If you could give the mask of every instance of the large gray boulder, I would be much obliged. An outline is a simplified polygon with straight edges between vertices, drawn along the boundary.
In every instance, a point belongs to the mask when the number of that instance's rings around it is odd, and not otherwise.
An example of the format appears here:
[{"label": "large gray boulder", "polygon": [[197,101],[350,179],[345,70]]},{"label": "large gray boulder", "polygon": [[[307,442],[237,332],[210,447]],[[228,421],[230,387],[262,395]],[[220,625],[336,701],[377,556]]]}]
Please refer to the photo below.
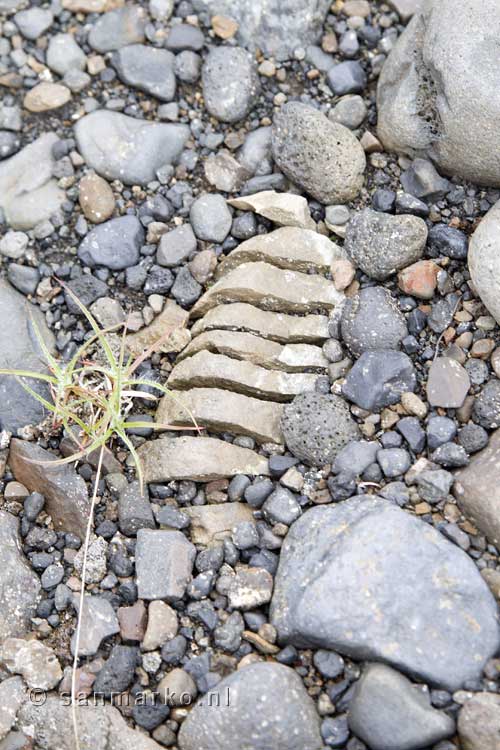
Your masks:
[{"label": "large gray boulder", "polygon": [[482,220],[471,237],[469,245],[468,261],[471,278],[475,288],[483,303],[494,318],[500,323],[500,200],[490,210]]},{"label": "large gray boulder", "polygon": [[320,111],[299,102],[289,102],[283,106],[274,118],[272,134],[272,151],[274,160],[282,172],[292,181],[322,203],[342,203],[354,199],[359,193],[363,184],[366,159],[362,146],[352,132],[342,125],[331,121]]},{"label": "large gray boulder", "polygon": [[[319,732],[319,719],[313,702],[307,693],[300,678],[295,671],[283,665],[263,662],[253,664],[238,670],[220,682],[211,690],[212,700],[201,699],[190,712],[179,733],[179,750],[262,750],[267,747],[276,750],[320,750],[323,744]],[[214,700],[218,693],[219,700]]]},{"label": "large gray boulder", "polygon": [[480,678],[483,666],[500,646],[500,630],[496,603],[474,564],[467,555],[433,528],[388,501],[375,497],[357,497],[335,506],[312,508],[291,526],[282,548],[270,613],[281,643],[331,649],[356,659],[381,661],[432,684],[451,690],[458,689],[467,680]]},{"label": "large gray boulder", "polygon": [[[46,325],[44,316],[37,307],[33,306],[5,280],[0,280],[0,318],[2,322],[0,329],[0,368],[20,369],[38,372],[46,372],[43,361],[43,353],[37,339],[33,325],[33,320],[50,352],[55,350],[55,340]],[[42,405],[33,397],[28,395],[20,383],[13,376],[0,376],[0,427],[15,432],[18,428],[31,424],[37,424],[47,415]],[[49,397],[48,389],[45,384],[30,379],[27,384],[45,398]]]},{"label": "large gray boulder", "polygon": [[378,108],[378,134],[387,149],[414,156],[429,158],[446,174],[455,175],[486,185],[500,186],[500,132],[496,125],[500,117],[500,88],[498,84],[498,39],[500,35],[500,6],[496,0],[457,2],[453,0],[424,0],[420,12],[416,14],[396,44],[384,66],[379,80],[377,100]]},{"label": "large gray boulder", "polygon": [[23,555],[18,528],[19,520],[7,512],[0,510],[0,569],[2,573],[0,580],[0,596],[2,603],[2,617],[0,617],[0,644],[7,638],[24,636],[30,628],[32,616],[34,617],[40,590],[40,581]]},{"label": "large gray boulder", "polygon": [[74,129],[78,147],[88,166],[94,169],[98,174],[111,180],[120,180],[126,184],[135,184],[144,185],[156,179],[156,170],[175,161],[180,155],[190,134],[189,126],[179,124],[165,124],[141,120],[116,112],[100,110],[85,116],[78,121]]},{"label": "large gray boulder", "polygon": [[212,16],[218,14],[233,18],[239,25],[237,36],[242,45],[252,50],[258,47],[267,55],[280,60],[292,58],[295,50],[317,41],[320,37],[324,20],[331,4],[330,0],[251,0],[194,0],[193,4],[196,11],[206,11]]}]

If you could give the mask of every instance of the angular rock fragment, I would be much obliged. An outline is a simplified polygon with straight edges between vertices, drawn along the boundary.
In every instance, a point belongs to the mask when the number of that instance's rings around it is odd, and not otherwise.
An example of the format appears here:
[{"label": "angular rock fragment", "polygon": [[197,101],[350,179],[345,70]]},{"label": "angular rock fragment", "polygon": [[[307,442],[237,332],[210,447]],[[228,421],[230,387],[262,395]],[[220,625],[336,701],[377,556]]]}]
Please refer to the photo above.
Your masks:
[{"label": "angular rock fragment", "polygon": [[205,437],[180,437],[176,438],[161,438],[140,447],[138,452],[143,463],[145,482],[165,482],[184,479],[203,482],[242,474],[255,475],[267,475],[269,471],[267,459],[253,451],[217,439]]},{"label": "angular rock fragment", "polygon": [[308,230],[315,230],[315,224],[310,215],[307,200],[301,196],[289,193],[280,193],[270,190],[243,197],[228,200],[228,204],[243,211],[252,211],[270,220],[279,226],[297,227]]},{"label": "angular rock fragment", "polygon": [[196,321],[191,329],[191,335],[196,336],[204,332],[216,329],[225,330],[240,330],[256,334],[267,339],[284,343],[322,343],[329,337],[328,328],[328,317],[324,315],[306,315],[301,317],[262,310],[252,305],[244,303],[222,304],[211,309],[200,319]]},{"label": "angular rock fragment", "polygon": [[163,599],[168,601],[172,601],[182,598],[186,588],[191,579],[193,565],[196,554],[196,549],[180,531],[154,530],[142,528],[137,533],[137,541],[135,555],[136,575],[139,598],[149,600]]},{"label": "angular rock fragment", "polygon": [[218,304],[230,302],[247,302],[272,311],[285,312],[308,313],[331,309],[343,299],[343,295],[337,292],[332,282],[320,276],[313,276],[293,271],[279,269],[264,262],[244,263],[234,269],[213,285],[196,304],[191,312],[194,317],[200,317]]},{"label": "angular rock fragment", "polygon": [[427,386],[427,397],[430,405],[445,408],[460,408],[463,404],[471,385],[469,376],[466,370],[455,360],[449,357],[439,357],[432,362],[429,372]]},{"label": "angular rock fragment", "polygon": [[230,607],[244,611],[253,609],[269,602],[271,598],[273,586],[273,578],[269,572],[263,568],[239,565],[236,570],[220,577],[218,583],[218,590],[227,595]]},{"label": "angular rock fragment", "polygon": [[[102,597],[93,595],[86,595],[84,599],[83,610],[81,617],[81,629],[79,647],[79,656],[92,656],[96,654],[103,640],[119,632],[119,625],[117,617],[110,602],[106,599]],[[76,645],[76,633],[74,633],[71,642],[71,650],[74,655]],[[79,598],[76,598],[75,602],[78,607]]]},{"label": "angular rock fragment", "polygon": [[241,523],[254,521],[251,507],[245,503],[235,502],[227,502],[227,503],[187,507],[186,511],[191,519],[190,533],[193,543],[207,546],[216,541],[221,541],[225,538],[230,536],[234,527]]},{"label": "angular rock fragment", "polygon": [[283,408],[282,404],[261,400],[218,388],[196,388],[186,391],[173,391],[168,395],[164,396],[159,406],[156,417],[158,423],[176,426],[191,426],[193,417],[200,426],[216,432],[227,432],[249,436],[261,442],[283,443],[280,425],[280,421]]},{"label": "angular rock fragment", "polygon": [[164,353],[181,351],[189,342],[191,337],[190,333],[185,327],[189,318],[189,314],[173,301],[168,299],[161,313],[146,327],[135,333],[127,335],[126,340],[127,347],[133,356],[137,357],[156,343],[155,351]]},{"label": "angular rock fragment", "polygon": [[248,395],[278,401],[285,401],[302,392],[313,390],[318,376],[311,373],[291,373],[274,370],[269,370],[249,362],[244,362],[222,355],[216,354],[206,351],[201,351],[175,365],[167,381],[170,388],[212,387],[224,388]]}]

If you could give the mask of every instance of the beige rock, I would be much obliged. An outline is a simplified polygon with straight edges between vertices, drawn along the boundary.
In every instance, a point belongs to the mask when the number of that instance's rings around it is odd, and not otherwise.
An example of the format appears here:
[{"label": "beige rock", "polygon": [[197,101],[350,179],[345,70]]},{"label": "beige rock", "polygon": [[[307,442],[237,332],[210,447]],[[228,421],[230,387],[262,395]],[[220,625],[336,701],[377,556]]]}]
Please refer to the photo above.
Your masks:
[{"label": "beige rock", "polygon": [[214,15],[211,20],[211,24],[215,34],[220,38],[226,40],[232,38],[236,33],[238,29],[238,23],[231,18],[221,15]]},{"label": "beige rock", "polygon": [[100,223],[108,219],[112,216],[115,206],[115,201],[112,189],[106,180],[94,173],[89,173],[80,180],[79,187],[79,201],[83,212],[86,218],[94,223]]},{"label": "beige rock", "polygon": [[195,280],[204,285],[213,273],[217,266],[217,257],[213,250],[208,249],[200,251],[196,254],[192,261],[188,262],[188,266],[190,271]]},{"label": "beige rock", "polygon": [[189,331],[185,328],[189,314],[172,300],[167,300],[164,309],[153,321],[150,325],[133,334],[129,334],[126,338],[127,347],[134,356],[138,356],[153,345],[158,344],[156,351],[164,353],[171,352],[177,352],[184,348],[191,338]]},{"label": "beige rock", "polygon": [[224,388],[248,395],[271,400],[284,401],[290,400],[296,395],[305,391],[313,391],[318,375],[309,373],[289,373],[262,368],[249,362],[243,362],[224,356],[205,351],[201,351],[175,365],[168,379],[168,386],[172,388],[211,387]]},{"label": "beige rock", "polygon": [[34,113],[44,112],[59,108],[63,106],[71,100],[71,91],[65,86],[61,84],[49,82],[41,82],[27,92],[25,96],[23,104],[25,108]]},{"label": "beige rock", "polygon": [[126,316],[124,311],[118,300],[116,300],[110,297],[102,297],[95,301],[89,308],[92,314],[103,328],[106,328],[117,325],[124,322]]},{"label": "beige rock", "polygon": [[463,705],[458,716],[458,733],[460,740],[460,747],[464,750],[500,750],[500,695],[491,693],[477,693]]},{"label": "beige rock", "polygon": [[217,388],[195,388],[187,391],[173,391],[161,400],[156,416],[156,422],[177,426],[191,425],[193,417],[200,426],[218,432],[229,432],[252,437],[261,442],[282,443],[283,439],[280,427],[283,404],[264,401]]},{"label": "beige rock", "polygon": [[60,681],[63,675],[61,667],[55,653],[51,648],[39,641],[14,638],[7,638],[2,645],[0,653],[0,662],[13,674],[20,674],[24,679],[30,688],[42,690],[49,690],[55,687]]},{"label": "beige rock", "polygon": [[152,651],[162,646],[162,645],[176,636],[178,631],[178,619],[177,614],[171,606],[160,600],[154,600],[149,603],[148,610],[148,618],[146,632],[141,645],[142,650],[147,651]]},{"label": "beige rock", "polygon": [[124,0],[62,0],[62,7],[74,13],[103,13],[124,6]]},{"label": "beige rock", "polygon": [[284,343],[322,343],[329,337],[328,330],[328,317],[323,315],[308,315],[301,317],[265,311],[246,303],[235,303],[217,306],[208,311],[206,315],[195,323],[190,331],[193,336],[197,336],[206,331],[215,329],[226,330],[239,330],[257,334],[264,338]]},{"label": "beige rock", "polygon": [[320,372],[327,368],[328,362],[320,347],[307,344],[288,344],[284,345],[262,338],[251,333],[235,331],[212,330],[204,332],[193,339],[177,358],[177,362],[200,351],[205,350],[238,358],[269,369],[276,369],[288,372],[298,372],[311,371]]},{"label": "beige rock", "polygon": [[481,575],[486,582],[489,588],[496,600],[500,602],[500,571],[495,569],[485,568],[481,571]]},{"label": "beige rock", "polygon": [[145,444],[139,448],[138,452],[143,464],[144,478],[147,483],[186,479],[195,481],[206,482],[239,474],[258,475],[268,475],[269,471],[267,459],[253,451],[214,438],[204,437],[189,437],[184,436],[173,438],[161,438]]},{"label": "beige rock", "polygon": [[180,706],[184,707],[192,702],[196,696],[198,691],[195,681],[188,672],[180,668],[173,668],[160,682],[157,688],[161,701],[171,706]]},{"label": "beige rock", "polygon": [[245,503],[229,502],[217,505],[194,506],[188,507],[185,510],[191,518],[191,539],[194,544],[209,545],[213,542],[222,540],[230,536],[233,528],[240,523],[254,521],[253,513],[250,507]]},{"label": "beige rock", "polygon": [[280,193],[270,190],[243,197],[232,199],[227,201],[229,205],[241,210],[254,212],[281,226],[300,227],[315,230],[315,224],[310,214],[307,201],[304,197],[289,193]]},{"label": "beige rock", "polygon": [[199,317],[220,303],[235,302],[247,302],[268,310],[284,312],[308,313],[332,309],[343,299],[343,295],[336,290],[332,282],[319,275],[311,275],[289,270],[283,270],[263,262],[243,263],[214,284],[197,302],[192,311],[193,317]]},{"label": "beige rock", "polygon": [[283,227],[265,235],[257,235],[242,243],[229,254],[220,264],[217,270],[217,279],[237,266],[247,262],[264,261],[281,268],[305,272],[309,271],[328,272],[332,263],[337,259],[344,258],[345,254],[341,248],[326,237],[313,231],[296,227]]},{"label": "beige rock", "polygon": [[402,393],[401,402],[403,407],[408,414],[416,416],[421,419],[425,418],[427,411],[427,405],[415,394],[410,392]]},{"label": "beige rock", "polygon": [[500,430],[496,430],[491,437],[488,446],[473,456],[467,466],[457,472],[453,491],[460,509],[495,546],[500,545]]},{"label": "beige rock", "polygon": [[331,272],[335,288],[340,292],[345,290],[355,278],[356,269],[349,259],[335,259],[331,265]]},{"label": "beige rock", "polygon": [[215,154],[212,154],[205,160],[204,165],[205,176],[208,182],[216,188],[216,190],[230,193],[239,190],[242,185],[249,175],[248,171],[238,162],[230,152],[225,149],[222,149]]}]

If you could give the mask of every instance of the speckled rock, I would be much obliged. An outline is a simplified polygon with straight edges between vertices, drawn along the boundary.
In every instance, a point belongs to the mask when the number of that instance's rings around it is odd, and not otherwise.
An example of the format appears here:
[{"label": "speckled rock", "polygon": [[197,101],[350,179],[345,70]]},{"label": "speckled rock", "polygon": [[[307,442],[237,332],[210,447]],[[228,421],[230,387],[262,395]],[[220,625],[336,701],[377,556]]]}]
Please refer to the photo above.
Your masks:
[{"label": "speckled rock", "polygon": [[299,677],[291,668],[275,663],[256,663],[240,669],[221,681],[213,691],[219,694],[221,700],[212,704],[202,698],[183,723],[179,735],[179,750],[233,750],[236,746],[241,750],[254,750],[271,747],[275,750],[319,750],[322,744],[319,732],[319,719],[312,701],[305,690]]},{"label": "speckled rock", "polygon": [[205,105],[209,113],[220,121],[232,123],[242,119],[250,112],[260,88],[259,79],[256,70],[254,59],[243,48],[222,46],[212,48],[205,60],[202,70],[202,83]]},{"label": "speckled rock", "polygon": [[381,661],[432,684],[451,690],[459,689],[467,679],[478,679],[484,665],[500,645],[500,630],[496,603],[471,559],[436,530],[390,502],[376,497],[351,499],[337,505],[312,508],[292,525],[282,547],[271,608],[271,620],[277,629],[280,642],[305,647],[328,648],[361,660]]},{"label": "speckled rock", "polygon": [[284,438],[289,449],[295,456],[311,465],[322,466],[333,461],[342,448],[351,441],[359,438],[359,432],[356,424],[350,415],[347,404],[340,397],[333,395],[325,395],[314,392],[297,395],[292,403],[284,407],[281,425]]},{"label": "speckled rock", "polygon": [[361,290],[355,297],[347,299],[342,309],[342,314],[340,326],[342,338],[354,355],[359,356],[364,352],[375,349],[399,349],[401,340],[408,334],[405,318],[400,311],[396,300],[389,291],[381,287],[368,287]]},{"label": "speckled rock", "polygon": [[364,152],[358,140],[347,128],[330,120],[318,110],[298,102],[290,102],[282,107],[274,119],[272,135],[272,151],[275,162],[287,177],[322,203],[342,203],[354,199],[360,191],[363,184],[366,161]]}]

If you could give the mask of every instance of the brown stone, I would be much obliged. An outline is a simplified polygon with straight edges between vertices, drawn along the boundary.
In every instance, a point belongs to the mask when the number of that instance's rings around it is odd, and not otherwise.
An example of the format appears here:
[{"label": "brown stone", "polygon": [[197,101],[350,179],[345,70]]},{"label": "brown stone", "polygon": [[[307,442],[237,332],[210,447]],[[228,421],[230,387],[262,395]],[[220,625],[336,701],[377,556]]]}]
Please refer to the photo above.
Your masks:
[{"label": "brown stone", "polygon": [[209,545],[213,542],[220,541],[230,536],[233,528],[238,524],[244,522],[253,522],[253,512],[248,504],[236,502],[230,502],[217,505],[193,506],[185,508],[186,513],[191,517],[191,539],[194,544]]},{"label": "brown stone", "polygon": [[231,39],[236,33],[238,29],[238,23],[231,18],[221,15],[214,15],[211,20],[211,24],[215,34],[220,38],[224,40]]},{"label": "brown stone", "polygon": [[71,98],[71,91],[65,86],[61,84],[49,82],[42,82],[37,85],[28,91],[24,98],[24,107],[34,113],[38,113],[60,108],[69,102]]},{"label": "brown stone", "polygon": [[339,259],[333,261],[330,268],[335,287],[339,292],[343,291],[349,287],[355,278],[356,269],[349,259]]},{"label": "brown stone", "polygon": [[398,275],[398,283],[399,287],[404,293],[420,299],[432,299],[437,285],[437,276],[440,269],[432,260],[423,260],[415,263],[402,270]]},{"label": "brown stone", "polygon": [[157,423],[178,426],[190,426],[193,418],[200,426],[216,432],[228,432],[252,437],[260,442],[282,443],[283,439],[280,426],[283,404],[260,400],[225,390],[214,388],[195,388],[187,391],[172,391],[161,400],[156,416]]},{"label": "brown stone", "polygon": [[89,173],[80,180],[79,187],[79,201],[83,212],[86,218],[94,223],[100,223],[110,218],[114,212],[115,206],[115,201],[113,192],[107,181],[95,173]]},{"label": "brown stone", "polygon": [[244,303],[234,303],[220,306],[213,308],[202,318],[195,323],[191,330],[192,336],[199,336],[202,332],[215,329],[226,330],[239,330],[257,334],[264,338],[284,343],[322,343],[329,337],[328,330],[328,317],[324,315],[308,315],[301,317],[267,311],[262,310],[252,305]]},{"label": "brown stone", "polygon": [[153,321],[150,325],[135,333],[127,335],[126,340],[128,349],[134,356],[138,356],[155,344],[159,344],[155,351],[164,353],[177,352],[184,348],[191,338],[189,331],[185,327],[188,320],[189,314],[173,301],[169,299],[166,303],[164,309]]},{"label": "brown stone", "polygon": [[458,717],[458,735],[460,739],[460,747],[464,750],[500,750],[500,695],[491,693],[477,693],[461,707]]},{"label": "brown stone", "polygon": [[9,463],[14,476],[32,492],[39,492],[44,495],[46,502],[45,509],[50,515],[56,529],[77,534],[82,538],[85,534],[90,508],[90,503],[85,482],[76,471],[74,465],[68,464],[51,467],[50,464],[58,459],[54,455],[35,444],[15,438],[11,441]]},{"label": "brown stone", "polygon": [[219,280],[200,298],[191,311],[192,317],[200,317],[220,303],[237,302],[247,302],[267,310],[289,313],[309,313],[333,309],[344,297],[335,288],[332,282],[319,275],[311,275],[289,270],[283,270],[263,262],[254,262],[241,264]]},{"label": "brown stone", "polygon": [[140,642],[143,640],[146,630],[147,619],[146,608],[142,600],[138,600],[134,605],[126,607],[120,607],[117,613],[120,629],[121,638],[125,641],[134,642]]},{"label": "brown stone", "polygon": [[217,267],[217,257],[213,250],[206,249],[201,251],[196,254],[192,261],[188,262],[188,266],[192,276],[201,284],[205,284]]},{"label": "brown stone", "polygon": [[433,406],[447,408],[460,408],[463,404],[470,387],[470,380],[467,371],[456,361],[448,357],[440,357],[433,361],[429,371],[427,386],[427,397],[430,405]]},{"label": "brown stone", "polygon": [[148,619],[146,631],[141,647],[145,651],[151,651],[155,650],[176,636],[178,631],[178,619],[177,614],[173,608],[168,604],[160,600],[150,601],[148,608]]}]

